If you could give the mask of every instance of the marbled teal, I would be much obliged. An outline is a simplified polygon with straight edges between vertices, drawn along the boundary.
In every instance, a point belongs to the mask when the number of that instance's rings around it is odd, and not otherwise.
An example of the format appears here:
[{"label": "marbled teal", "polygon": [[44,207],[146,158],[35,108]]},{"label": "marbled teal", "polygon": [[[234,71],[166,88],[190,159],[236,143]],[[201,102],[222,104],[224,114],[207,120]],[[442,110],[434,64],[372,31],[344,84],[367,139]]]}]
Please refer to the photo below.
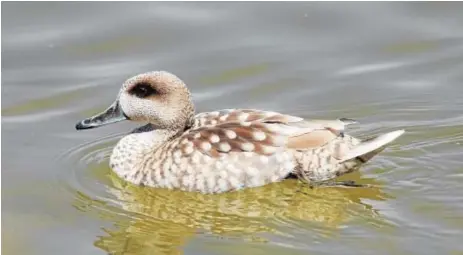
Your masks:
[{"label": "marbled teal", "polygon": [[110,167],[117,175],[133,184],[203,193],[218,193],[260,186],[294,176],[313,184],[323,182],[353,171],[384,149],[388,144],[404,133],[402,129],[364,140],[357,139],[344,133],[345,126],[356,122],[345,118],[333,120],[310,120],[276,112],[251,109],[228,109],[196,114],[190,93],[183,81],[173,74],[163,71],[156,71],[137,75],[127,80],[123,85],[114,103],[105,111],[76,124],[76,129],[88,129],[124,120],[130,120],[147,124],[136,129],[121,139],[114,148],[110,160]]}]

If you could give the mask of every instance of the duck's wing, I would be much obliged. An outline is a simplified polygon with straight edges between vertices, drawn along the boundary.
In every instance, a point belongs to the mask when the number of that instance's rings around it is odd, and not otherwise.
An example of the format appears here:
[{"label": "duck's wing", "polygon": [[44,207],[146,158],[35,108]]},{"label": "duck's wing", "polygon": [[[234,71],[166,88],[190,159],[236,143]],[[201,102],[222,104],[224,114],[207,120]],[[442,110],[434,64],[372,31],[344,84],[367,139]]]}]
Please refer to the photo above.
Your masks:
[{"label": "duck's wing", "polygon": [[252,109],[225,109],[218,111],[201,113],[196,115],[193,122],[192,129],[208,126],[212,127],[228,123],[253,122],[263,122],[261,121],[284,123],[293,123],[298,122],[303,120],[302,118],[294,116],[282,114],[276,112],[256,110]]},{"label": "duck's wing", "polygon": [[217,156],[221,153],[234,152],[252,152],[265,155],[272,155],[278,148],[285,147],[289,149],[305,150],[322,146],[343,133],[345,126],[355,121],[349,119],[327,120],[306,120],[299,117],[274,112],[245,109],[242,110],[225,110],[214,112],[203,113],[196,115],[193,127],[181,137],[182,143],[185,148],[192,145],[198,150],[210,155]]},{"label": "duck's wing", "polygon": [[345,126],[349,124],[356,123],[356,121],[348,118],[342,118],[334,120],[319,120],[315,119],[311,120],[304,120],[303,118],[271,111],[267,111],[252,109],[226,109],[218,111],[198,113],[195,117],[191,129],[207,126],[214,126],[225,123],[236,122],[265,122],[269,123],[272,122],[286,124],[291,123],[297,126],[318,128],[328,127],[334,130],[344,130]]}]

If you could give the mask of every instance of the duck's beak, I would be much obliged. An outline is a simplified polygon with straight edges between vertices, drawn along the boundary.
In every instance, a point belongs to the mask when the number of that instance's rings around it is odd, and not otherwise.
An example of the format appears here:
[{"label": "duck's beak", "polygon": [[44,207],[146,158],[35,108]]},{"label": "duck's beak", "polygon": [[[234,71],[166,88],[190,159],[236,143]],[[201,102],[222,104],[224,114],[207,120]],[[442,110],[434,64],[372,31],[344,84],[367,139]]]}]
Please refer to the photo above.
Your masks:
[{"label": "duck's beak", "polygon": [[113,123],[129,119],[124,113],[121,108],[119,103],[117,99],[111,106],[101,113],[98,114],[94,116],[83,120],[79,122],[75,126],[77,130],[88,129],[94,128]]}]

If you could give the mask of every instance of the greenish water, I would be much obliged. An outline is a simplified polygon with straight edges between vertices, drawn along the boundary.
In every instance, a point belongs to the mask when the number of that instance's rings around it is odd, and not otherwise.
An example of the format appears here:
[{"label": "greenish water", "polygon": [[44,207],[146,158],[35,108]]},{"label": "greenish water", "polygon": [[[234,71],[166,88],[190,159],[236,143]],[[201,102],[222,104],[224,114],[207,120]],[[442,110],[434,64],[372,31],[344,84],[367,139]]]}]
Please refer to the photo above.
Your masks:
[{"label": "greenish water", "polygon": [[[463,254],[463,217],[463,86],[463,20],[461,3],[189,3],[146,2],[133,3],[2,3],[2,253],[8,254],[352,254]],[[360,171],[342,178],[372,185],[368,188],[333,188],[311,189],[294,180],[228,194],[208,195],[135,187],[115,178],[108,166],[108,158],[114,145],[123,133],[135,127],[131,123],[122,123],[84,132],[75,131],[74,126],[77,121],[105,108],[114,99],[122,82],[136,73],[159,69],[168,70],[180,76],[192,91],[198,112],[237,107],[273,110],[308,118],[331,118],[346,117],[358,119],[360,123],[350,127],[349,132],[360,137],[403,128],[408,132]]]}]

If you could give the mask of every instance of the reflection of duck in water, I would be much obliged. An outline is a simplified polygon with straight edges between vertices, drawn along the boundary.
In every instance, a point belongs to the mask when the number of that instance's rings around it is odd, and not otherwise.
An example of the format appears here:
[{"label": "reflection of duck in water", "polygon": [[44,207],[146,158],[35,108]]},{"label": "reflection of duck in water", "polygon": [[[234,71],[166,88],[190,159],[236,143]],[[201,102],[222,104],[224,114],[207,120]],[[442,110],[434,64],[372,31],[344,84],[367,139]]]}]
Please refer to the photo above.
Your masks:
[{"label": "reflection of duck in water", "polygon": [[[104,219],[112,219],[116,228],[105,230],[107,234],[98,238],[95,245],[111,254],[180,254],[184,246],[196,237],[212,234],[223,237],[239,238],[248,242],[271,242],[274,237],[280,240],[285,237],[287,242],[296,245],[306,244],[308,235],[312,238],[333,238],[340,226],[356,220],[384,225],[381,219],[370,205],[361,203],[362,199],[383,200],[387,196],[376,187],[352,189],[339,188],[311,189],[295,180],[290,180],[240,192],[233,192],[214,195],[140,187],[129,184],[114,176],[110,176],[114,188],[110,188],[111,193],[116,196],[124,210],[130,215],[129,217],[109,216],[114,209],[105,210]],[[374,180],[362,179],[364,183],[375,184]],[[359,179],[356,172],[352,178]]]},{"label": "reflection of duck in water", "polygon": [[302,118],[268,111],[236,109],[208,112],[195,115],[190,93],[184,83],[174,75],[166,72],[151,72],[132,77],[124,83],[116,100],[105,112],[82,121],[76,125],[76,129],[87,129],[127,119],[151,123],[121,139],[114,149],[110,161],[111,168],[121,177],[135,184],[165,188],[175,188],[187,191],[197,191],[203,193],[219,193],[249,187],[255,187],[279,181],[291,175],[299,177],[312,183],[323,182],[352,171],[376,155],[388,144],[404,133],[402,130],[392,132],[370,139],[362,141],[344,134],[345,125],[355,122],[349,119],[327,120],[306,120]]}]

